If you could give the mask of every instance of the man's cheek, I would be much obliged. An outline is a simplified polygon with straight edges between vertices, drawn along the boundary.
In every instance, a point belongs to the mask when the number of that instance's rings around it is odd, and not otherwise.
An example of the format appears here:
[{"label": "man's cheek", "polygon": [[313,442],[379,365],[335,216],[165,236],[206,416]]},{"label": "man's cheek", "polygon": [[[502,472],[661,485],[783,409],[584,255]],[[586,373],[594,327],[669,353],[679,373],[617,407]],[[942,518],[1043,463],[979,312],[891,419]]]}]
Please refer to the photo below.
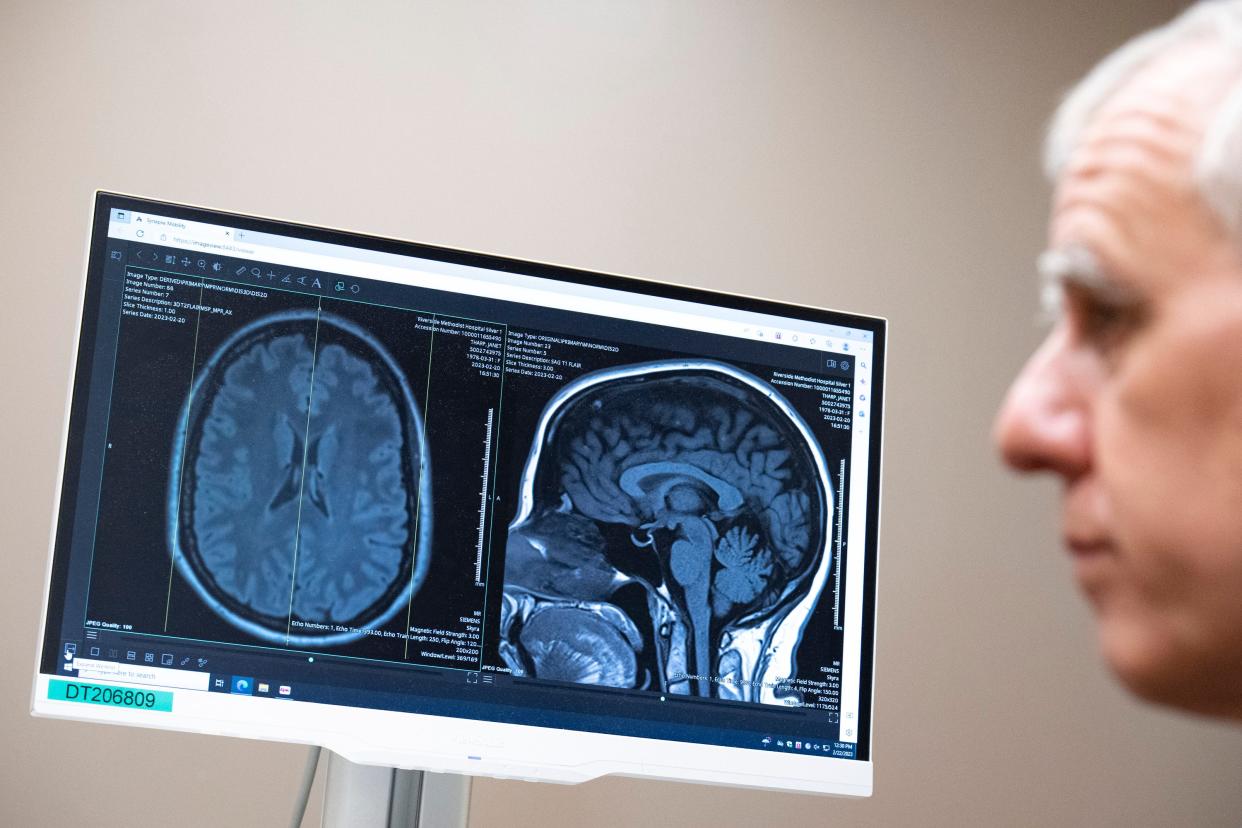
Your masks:
[{"label": "man's cheek", "polygon": [[1122,458],[1111,478],[1101,468],[1101,484],[1109,506],[1116,559],[1109,588],[1114,607],[1131,621],[1164,630],[1159,634],[1187,638],[1201,608],[1212,601],[1222,584],[1230,584],[1236,606],[1242,606],[1236,595],[1242,595],[1242,510],[1232,510],[1218,496],[1222,486],[1212,484],[1187,456],[1161,450],[1143,441],[1136,441],[1116,457]]},{"label": "man's cheek", "polygon": [[1148,411],[1177,432],[1169,436],[1208,444],[1206,454],[1242,447],[1242,285],[1233,280],[1223,284],[1215,280],[1185,288],[1163,305],[1150,335],[1145,338],[1145,353],[1131,388],[1141,393],[1131,395],[1136,408],[1145,400],[1159,400]]},{"label": "man's cheek", "polygon": [[1105,404],[1100,406],[1096,432],[1097,448],[1095,473],[1098,477],[1100,514],[1105,529],[1116,544],[1118,587],[1146,601],[1164,603],[1182,591],[1189,572],[1185,554],[1199,521],[1186,518],[1185,501],[1193,499],[1201,481],[1192,456],[1174,448],[1179,444],[1145,424],[1135,422],[1122,407]]}]

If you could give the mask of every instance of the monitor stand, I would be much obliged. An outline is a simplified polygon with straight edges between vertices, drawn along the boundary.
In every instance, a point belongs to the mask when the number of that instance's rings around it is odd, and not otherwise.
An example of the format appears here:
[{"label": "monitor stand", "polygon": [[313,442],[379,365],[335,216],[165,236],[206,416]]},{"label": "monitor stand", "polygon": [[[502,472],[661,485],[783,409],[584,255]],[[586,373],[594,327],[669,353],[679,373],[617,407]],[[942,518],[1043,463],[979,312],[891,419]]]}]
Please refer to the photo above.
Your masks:
[{"label": "monitor stand", "polygon": [[323,828],[467,828],[470,790],[469,776],[356,764],[332,752],[328,752],[322,824]]}]

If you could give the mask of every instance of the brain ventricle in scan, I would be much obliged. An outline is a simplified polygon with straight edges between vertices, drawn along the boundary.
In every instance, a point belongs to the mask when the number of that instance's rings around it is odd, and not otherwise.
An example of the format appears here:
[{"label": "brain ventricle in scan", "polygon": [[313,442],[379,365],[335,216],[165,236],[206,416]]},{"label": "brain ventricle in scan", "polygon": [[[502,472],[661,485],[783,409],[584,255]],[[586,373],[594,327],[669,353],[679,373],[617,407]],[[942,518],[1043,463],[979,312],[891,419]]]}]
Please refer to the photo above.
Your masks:
[{"label": "brain ventricle in scan", "polygon": [[426,569],[426,541],[430,534],[429,485],[420,417],[404,375],[380,342],[360,327],[332,315],[308,311],[275,314],[244,327],[220,346],[201,371],[185,407],[170,483],[170,529],[172,552],[179,569],[206,603],[232,625],[268,641],[301,645],[339,643],[356,639],[406,605]]},{"label": "brain ventricle in scan", "polygon": [[805,612],[789,617],[831,564],[825,538],[832,502],[823,457],[802,420],[770,385],[745,372],[717,363],[658,363],[586,376],[549,405],[527,466],[527,499],[511,528],[507,548],[502,657],[516,673],[546,678],[752,700],[779,693],[778,683],[788,679]]}]

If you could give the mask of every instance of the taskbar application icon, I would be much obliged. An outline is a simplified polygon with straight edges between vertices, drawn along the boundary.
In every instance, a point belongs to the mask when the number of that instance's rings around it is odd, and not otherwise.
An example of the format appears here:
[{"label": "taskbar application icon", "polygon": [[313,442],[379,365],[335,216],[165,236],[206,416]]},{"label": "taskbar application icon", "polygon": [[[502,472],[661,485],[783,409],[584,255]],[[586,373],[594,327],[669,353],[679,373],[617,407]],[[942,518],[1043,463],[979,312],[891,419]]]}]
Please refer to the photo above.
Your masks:
[{"label": "taskbar application icon", "polygon": [[225,693],[237,695],[277,697],[290,698],[293,694],[293,689],[291,685],[277,683],[269,679],[260,680],[250,676],[222,674],[211,674],[207,689],[213,692]]}]

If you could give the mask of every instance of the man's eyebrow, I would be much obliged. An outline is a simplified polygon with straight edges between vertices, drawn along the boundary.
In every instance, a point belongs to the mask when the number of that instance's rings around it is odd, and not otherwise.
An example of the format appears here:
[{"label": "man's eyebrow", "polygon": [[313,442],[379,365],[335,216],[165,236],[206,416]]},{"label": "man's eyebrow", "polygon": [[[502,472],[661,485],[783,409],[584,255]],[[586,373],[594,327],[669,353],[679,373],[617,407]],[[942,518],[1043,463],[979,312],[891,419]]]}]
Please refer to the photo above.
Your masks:
[{"label": "man's eyebrow", "polygon": [[1037,266],[1041,285],[1041,304],[1045,312],[1054,315],[1059,311],[1064,291],[1068,287],[1089,294],[1097,301],[1109,305],[1123,305],[1135,303],[1139,298],[1136,291],[1111,279],[1092,252],[1084,247],[1076,246],[1049,249],[1040,255]]}]

